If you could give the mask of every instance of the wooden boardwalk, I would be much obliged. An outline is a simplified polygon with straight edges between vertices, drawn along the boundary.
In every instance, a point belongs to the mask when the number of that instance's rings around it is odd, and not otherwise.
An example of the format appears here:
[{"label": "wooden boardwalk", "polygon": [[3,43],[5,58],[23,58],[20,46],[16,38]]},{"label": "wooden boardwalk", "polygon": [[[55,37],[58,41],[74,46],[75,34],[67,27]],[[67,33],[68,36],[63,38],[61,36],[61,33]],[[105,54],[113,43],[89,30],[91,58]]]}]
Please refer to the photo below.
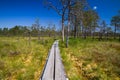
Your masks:
[{"label": "wooden boardwalk", "polygon": [[44,69],[40,78],[40,80],[68,80],[68,79],[64,70],[64,65],[63,67],[62,61],[60,56],[60,52],[58,44],[58,41],[55,41],[53,44],[48,56],[46,63],[46,66],[45,64]]}]

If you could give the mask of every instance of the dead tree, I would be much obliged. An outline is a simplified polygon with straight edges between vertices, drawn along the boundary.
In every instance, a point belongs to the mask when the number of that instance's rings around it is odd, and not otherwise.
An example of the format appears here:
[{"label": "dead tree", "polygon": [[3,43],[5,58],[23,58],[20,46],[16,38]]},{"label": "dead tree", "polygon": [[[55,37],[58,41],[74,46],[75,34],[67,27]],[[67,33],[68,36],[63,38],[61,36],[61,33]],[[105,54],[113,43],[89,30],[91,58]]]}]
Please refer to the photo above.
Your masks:
[{"label": "dead tree", "polygon": [[54,4],[53,0],[44,0],[44,4],[49,8],[51,8],[57,12],[59,16],[60,15],[62,19],[62,41],[64,41],[64,24],[65,18],[65,14],[67,7],[66,3],[68,1],[66,0],[55,0],[56,3]]}]

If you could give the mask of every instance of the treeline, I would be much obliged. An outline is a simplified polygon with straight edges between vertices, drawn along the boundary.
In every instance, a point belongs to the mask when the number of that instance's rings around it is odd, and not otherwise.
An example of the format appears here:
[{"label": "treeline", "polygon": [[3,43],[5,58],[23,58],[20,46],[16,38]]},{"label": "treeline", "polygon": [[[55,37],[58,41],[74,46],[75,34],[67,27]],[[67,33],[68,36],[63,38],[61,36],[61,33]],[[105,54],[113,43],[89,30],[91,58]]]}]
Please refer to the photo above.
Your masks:
[{"label": "treeline", "polygon": [[62,41],[63,39],[63,42],[66,35],[67,43],[66,41],[66,46],[68,46],[69,37],[72,36],[74,36],[74,38],[78,38],[80,37],[86,39],[88,37],[92,36],[93,39],[97,37],[100,40],[102,40],[104,36],[107,40],[109,36],[110,37],[114,37],[115,40],[116,37],[120,37],[120,13],[118,13],[118,15],[112,17],[111,22],[111,24],[105,24],[107,23],[103,20],[100,20],[100,17],[94,8],[93,10],[90,5],[89,6],[87,0],[55,0],[55,2],[52,0],[44,0],[44,2],[45,6],[49,9],[51,9],[55,10],[58,14],[59,15],[61,16],[62,32],[61,30],[62,34]]},{"label": "treeline", "polygon": [[15,26],[11,28],[3,27],[5,28],[0,28],[0,36],[19,36],[24,34],[30,30],[26,27],[28,26]]},{"label": "treeline", "polygon": [[0,36],[8,36],[6,37],[17,36],[15,37],[20,36],[24,36],[22,37],[26,36],[27,38],[27,36],[38,37],[38,36],[41,37],[41,36],[44,37],[42,36],[53,37],[57,37],[55,36],[60,35],[60,31],[56,30],[56,26],[54,25],[50,26],[52,27],[48,26],[49,27],[41,26],[37,27],[34,25],[30,26],[32,27],[26,26],[15,26],[11,28],[3,27],[5,28],[0,28]]}]

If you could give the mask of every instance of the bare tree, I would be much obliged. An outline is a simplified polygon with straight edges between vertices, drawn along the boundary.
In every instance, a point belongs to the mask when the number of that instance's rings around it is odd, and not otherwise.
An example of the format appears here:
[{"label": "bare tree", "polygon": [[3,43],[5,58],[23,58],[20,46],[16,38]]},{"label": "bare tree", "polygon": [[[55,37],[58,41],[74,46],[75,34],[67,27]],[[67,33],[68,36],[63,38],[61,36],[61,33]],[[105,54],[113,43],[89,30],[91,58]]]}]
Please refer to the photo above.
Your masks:
[{"label": "bare tree", "polygon": [[78,26],[82,27],[83,26],[82,22],[83,24],[83,13],[84,9],[86,6],[86,0],[74,0],[74,5],[71,5],[71,19],[72,17],[71,21],[72,19],[72,23],[74,26],[74,38],[77,38],[78,32],[80,30],[77,30],[82,28],[78,28]]},{"label": "bare tree", "polygon": [[103,29],[103,33],[102,33],[105,37],[105,39],[107,39],[106,32],[107,25],[105,21],[103,19],[102,23]]},{"label": "bare tree", "polygon": [[106,35],[107,41],[109,38],[109,36],[112,32],[112,28],[107,26],[106,31]]},{"label": "bare tree", "polygon": [[120,27],[120,16],[119,15],[117,16],[113,16],[111,22],[111,26],[112,24],[115,28],[114,29],[114,39],[116,39],[116,32],[118,27]]},{"label": "bare tree", "polygon": [[96,13],[98,12],[92,11],[92,16],[91,14],[92,18],[92,24],[91,25],[92,29],[91,33],[92,31],[92,37],[94,40],[95,32],[95,31],[98,26],[99,15]]},{"label": "bare tree", "polygon": [[66,2],[68,1],[66,0],[55,0],[56,3],[53,2],[53,0],[44,0],[44,4],[47,5],[48,8],[51,8],[55,10],[58,14],[59,15],[61,16],[62,20],[62,41],[64,41],[64,24],[65,18],[65,14],[67,7]]},{"label": "bare tree", "polygon": [[36,19],[35,23],[33,25],[32,23],[32,28],[34,31],[34,33],[37,32],[39,42],[40,40],[40,28],[39,19]]},{"label": "bare tree", "polygon": [[40,42],[40,28],[39,19],[36,19],[35,23],[38,31],[38,39]]}]

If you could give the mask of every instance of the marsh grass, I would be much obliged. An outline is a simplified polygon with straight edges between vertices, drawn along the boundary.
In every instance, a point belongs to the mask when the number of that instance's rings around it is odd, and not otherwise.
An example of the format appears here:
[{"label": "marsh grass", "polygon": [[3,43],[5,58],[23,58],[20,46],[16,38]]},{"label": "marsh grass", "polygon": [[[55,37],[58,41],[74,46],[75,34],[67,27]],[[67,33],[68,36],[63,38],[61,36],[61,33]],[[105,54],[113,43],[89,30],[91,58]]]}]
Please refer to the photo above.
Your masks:
[{"label": "marsh grass", "polygon": [[34,37],[33,39],[32,37],[31,43],[29,46],[28,39],[26,38],[19,38],[19,40],[15,37],[10,38],[6,37],[0,37],[0,80],[38,80],[39,78],[45,63],[48,52],[53,42],[53,39],[49,38],[44,38],[45,43],[41,42],[38,42],[38,39]]},{"label": "marsh grass", "polygon": [[69,48],[65,48],[65,44],[61,42],[60,46],[61,52],[61,54],[65,68],[65,69],[70,80],[120,80],[120,42],[112,40],[110,41],[104,41],[106,40],[100,41],[88,39],[84,40],[85,39],[73,39],[72,37],[69,41]]}]

